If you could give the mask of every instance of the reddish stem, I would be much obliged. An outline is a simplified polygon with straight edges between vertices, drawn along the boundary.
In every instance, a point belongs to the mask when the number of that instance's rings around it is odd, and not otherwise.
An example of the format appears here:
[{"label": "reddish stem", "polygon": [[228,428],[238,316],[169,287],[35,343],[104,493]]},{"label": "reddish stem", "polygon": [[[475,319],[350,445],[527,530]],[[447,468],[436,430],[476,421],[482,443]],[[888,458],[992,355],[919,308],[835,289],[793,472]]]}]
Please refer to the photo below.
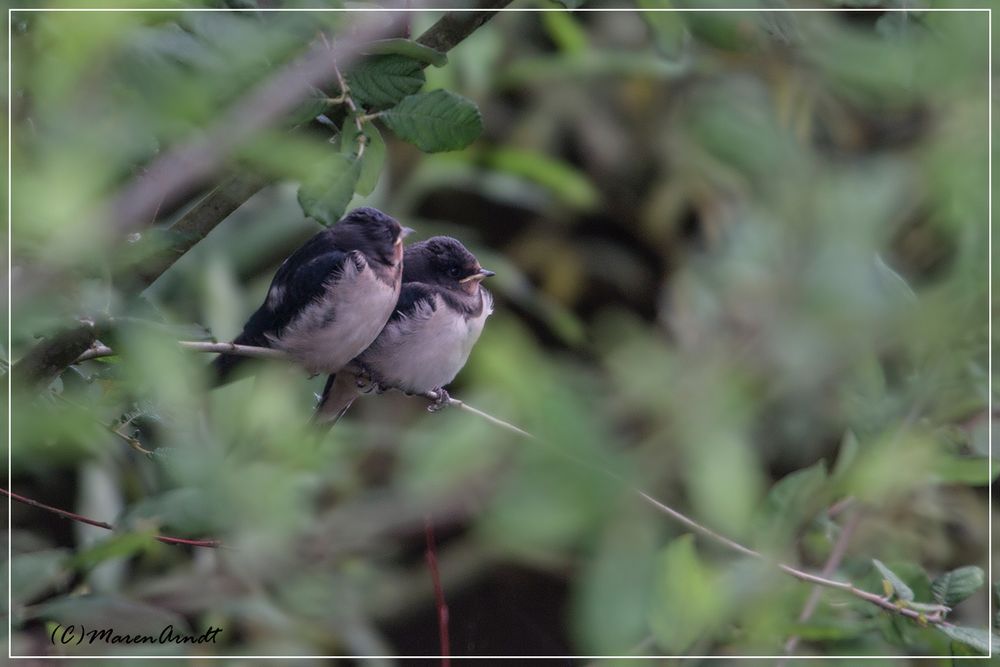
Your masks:
[{"label": "reddish stem", "polygon": [[439,638],[442,663],[442,667],[450,667],[449,613],[442,586],[438,566],[433,524],[429,516],[426,516],[425,521],[426,551],[425,556],[431,575],[434,591],[439,630]]},{"label": "reddish stem", "polygon": [[[113,526],[106,522],[96,520],[71,512],[57,508],[0,488],[0,492],[21,503],[42,509],[72,520],[108,530],[114,530]],[[163,543],[188,545],[199,547],[216,548],[222,545],[220,540],[197,540],[156,535],[155,539]]]}]

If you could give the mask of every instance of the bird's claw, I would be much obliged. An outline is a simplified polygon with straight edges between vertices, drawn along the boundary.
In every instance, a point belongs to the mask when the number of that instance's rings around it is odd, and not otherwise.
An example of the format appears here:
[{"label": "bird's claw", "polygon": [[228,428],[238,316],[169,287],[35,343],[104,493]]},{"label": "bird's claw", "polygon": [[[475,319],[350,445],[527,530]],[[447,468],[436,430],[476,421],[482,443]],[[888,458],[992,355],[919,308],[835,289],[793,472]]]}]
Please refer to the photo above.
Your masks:
[{"label": "bird's claw", "polygon": [[446,407],[450,404],[451,398],[447,391],[443,387],[438,387],[431,391],[436,394],[436,399],[426,408],[430,412],[438,412]]}]

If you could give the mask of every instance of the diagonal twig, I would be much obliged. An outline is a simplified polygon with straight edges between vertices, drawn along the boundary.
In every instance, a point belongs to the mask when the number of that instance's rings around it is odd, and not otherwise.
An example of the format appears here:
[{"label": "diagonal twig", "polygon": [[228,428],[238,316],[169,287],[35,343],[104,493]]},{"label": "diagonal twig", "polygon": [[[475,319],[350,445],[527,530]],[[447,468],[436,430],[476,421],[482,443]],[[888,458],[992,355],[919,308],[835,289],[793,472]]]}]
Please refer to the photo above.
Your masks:
[{"label": "diagonal twig", "polygon": [[[862,517],[861,508],[855,508],[853,512],[848,516],[828,557],[821,572],[822,576],[831,577],[840,565],[855,531]],[[817,607],[823,592],[823,587],[816,585],[812,590],[798,618],[798,622],[802,624],[809,620]],[[785,656],[792,656],[800,640],[799,635],[792,635],[787,641],[784,647]],[[778,667],[783,667],[787,661],[786,657],[777,663]]]},{"label": "diagonal twig", "polygon": [[[51,506],[13,492],[0,488],[0,492],[18,502],[50,512],[68,519],[114,532],[115,527],[106,522],[92,519],[85,516]],[[222,541],[211,539],[199,540],[173,537],[155,534],[154,539],[163,543],[211,548],[217,548],[222,546]]]},{"label": "diagonal twig", "polygon": [[[136,276],[129,276],[127,267],[118,271],[116,280],[128,295],[151,284],[179,258],[268,182],[258,175],[237,174],[219,185],[189,210],[181,219],[167,230],[169,237],[165,247],[156,240],[140,239],[134,251],[140,261],[130,264]],[[204,147],[191,143],[168,153],[153,164],[158,171],[169,167],[179,169],[178,177],[158,184],[154,182],[155,172],[148,172],[121,192],[113,205],[119,230],[127,231],[153,218],[148,209],[157,210],[168,196],[177,196],[196,175],[196,184],[219,169],[223,155],[213,153],[218,147]],[[32,390],[46,385],[93,344],[98,336],[84,324],[55,334],[33,347],[15,365],[13,373],[19,384]],[[496,9],[506,6],[512,0],[481,0],[471,11],[447,12],[416,40],[420,43],[445,54],[455,47],[496,14]],[[289,110],[310,93],[307,78],[300,70],[294,86],[300,97],[292,95],[295,91],[286,91],[289,95],[283,102]],[[330,77],[330,51],[323,45],[317,45],[310,55],[326,77]],[[228,143],[247,135],[250,128],[240,125],[238,136],[225,127],[224,120],[217,126]],[[345,53],[336,52],[342,66],[351,63],[345,51],[355,46],[356,39],[341,41],[339,47]],[[281,112],[266,99],[268,115],[278,113],[272,118],[256,115],[257,123],[280,119]],[[187,162],[193,158],[203,160],[199,173],[189,170]],[[235,105],[227,118],[236,113],[248,103],[244,100]],[[250,95],[270,95],[274,90],[263,88]],[[212,136],[210,132],[201,141],[208,141]]]},{"label": "diagonal twig", "polygon": [[[833,579],[828,573],[816,574],[773,560],[762,553],[720,534],[629,483],[617,474],[578,458],[554,446],[553,450],[579,464],[584,465],[624,485],[647,504],[698,534],[742,555],[768,562],[783,572],[801,581],[828,588],[840,590],[894,614],[906,617],[922,625],[927,624],[947,626],[943,611],[927,613],[896,604],[887,596],[882,596],[856,587],[852,582]],[[283,353],[267,348],[255,348],[251,346],[238,346],[228,343],[194,343],[181,341],[180,345],[186,349],[198,352],[220,352],[248,356],[261,356],[269,358],[286,358]],[[523,429],[475,408],[457,399],[450,399],[448,404],[464,409],[518,436],[543,444],[549,444]],[[438,397],[433,391],[422,396],[434,402]]]}]

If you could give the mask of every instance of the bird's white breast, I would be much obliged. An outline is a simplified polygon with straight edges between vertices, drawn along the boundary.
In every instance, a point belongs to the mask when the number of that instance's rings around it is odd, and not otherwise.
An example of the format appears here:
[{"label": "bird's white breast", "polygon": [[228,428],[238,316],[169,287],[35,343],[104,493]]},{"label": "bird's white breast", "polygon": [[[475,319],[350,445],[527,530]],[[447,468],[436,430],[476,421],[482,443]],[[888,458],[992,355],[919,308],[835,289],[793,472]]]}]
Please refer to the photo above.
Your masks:
[{"label": "bird's white breast", "polygon": [[432,309],[427,305],[420,305],[414,314],[387,327],[376,343],[361,359],[373,372],[382,384],[412,393],[421,393],[446,385],[452,381],[464,365],[481,333],[487,317],[492,313],[492,299],[487,291],[483,290],[483,307],[479,316],[469,317],[447,306],[439,294],[434,296],[436,308]]},{"label": "bird's white breast", "polygon": [[327,284],[324,295],[307,306],[274,340],[275,346],[289,353],[311,373],[334,373],[367,348],[379,334],[393,310],[399,294],[399,284],[389,285],[379,279],[363,259],[357,263],[348,260],[342,273]]}]

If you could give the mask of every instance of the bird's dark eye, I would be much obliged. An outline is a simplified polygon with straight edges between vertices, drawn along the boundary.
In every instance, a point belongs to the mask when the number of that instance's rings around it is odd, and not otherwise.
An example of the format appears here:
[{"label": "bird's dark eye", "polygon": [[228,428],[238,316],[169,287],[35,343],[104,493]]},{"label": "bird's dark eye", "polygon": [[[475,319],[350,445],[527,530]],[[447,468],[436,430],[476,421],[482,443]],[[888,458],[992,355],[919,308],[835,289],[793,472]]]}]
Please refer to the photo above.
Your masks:
[{"label": "bird's dark eye", "polygon": [[451,267],[448,271],[448,275],[453,278],[458,278],[460,274],[460,270],[456,267]]}]

